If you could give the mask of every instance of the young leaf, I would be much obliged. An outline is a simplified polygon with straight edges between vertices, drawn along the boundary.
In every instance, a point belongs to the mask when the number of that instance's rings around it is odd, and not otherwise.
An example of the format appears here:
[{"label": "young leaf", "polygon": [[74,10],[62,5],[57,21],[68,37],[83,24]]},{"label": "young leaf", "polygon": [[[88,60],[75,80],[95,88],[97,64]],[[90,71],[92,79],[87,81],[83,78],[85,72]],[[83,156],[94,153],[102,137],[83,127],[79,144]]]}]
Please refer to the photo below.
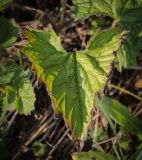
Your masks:
[{"label": "young leaf", "polygon": [[91,160],[95,158],[97,160],[116,160],[116,158],[112,155],[100,152],[96,151],[91,151],[87,152],[75,153],[72,155],[73,160]]},{"label": "young leaf", "polygon": [[105,129],[101,126],[96,129],[98,130],[95,129],[94,128],[91,134],[91,136],[94,142],[94,140],[97,142],[105,140],[109,138],[108,134],[106,129]]},{"label": "young leaf", "polygon": [[7,6],[8,8],[8,5],[13,1],[11,0],[0,0],[0,11],[3,11]]},{"label": "young leaf", "polygon": [[29,30],[25,33],[30,43],[21,49],[29,58],[37,72],[39,79],[46,83],[49,92],[50,92],[52,100],[55,106],[56,112],[60,112],[63,113],[64,118],[67,122],[68,126],[72,128],[73,134],[79,139],[85,139],[87,134],[87,129],[91,119],[91,112],[94,102],[94,95],[104,87],[106,81],[111,69],[111,63],[113,62],[114,58],[113,52],[118,50],[121,44],[120,39],[125,33],[116,28],[103,32],[97,33],[92,39],[89,44],[87,49],[83,51],[79,51],[75,53],[67,53],[62,47],[59,39],[54,32],[44,32]]},{"label": "young leaf", "polygon": [[6,61],[4,62],[0,62],[0,85],[4,84],[8,84],[9,83],[13,80],[18,78],[21,72],[20,67],[15,63],[10,61]]},{"label": "young leaf", "polygon": [[106,15],[113,18],[118,25],[130,31],[129,35],[126,39],[120,50],[116,60],[116,66],[120,72],[123,68],[128,68],[133,65],[137,65],[136,59],[142,46],[139,46],[139,43],[142,42],[142,39],[138,38],[138,35],[142,29],[142,4],[141,0],[101,0],[103,1],[97,0],[73,0],[73,5],[74,3],[76,17],[77,19],[82,18],[86,18],[90,16],[91,15]]},{"label": "young leaf", "polygon": [[6,113],[7,111],[11,111],[16,110],[18,113],[26,115],[29,115],[34,109],[35,96],[33,87],[29,80],[23,79],[19,79],[12,85],[7,85],[4,90],[5,96],[3,99],[3,112]]},{"label": "young leaf", "polygon": [[4,47],[5,48],[10,46],[17,40],[18,36],[18,32],[19,28],[18,26],[13,19],[11,20],[7,20],[6,18],[2,17],[0,17],[0,47]]},{"label": "young leaf", "polygon": [[134,133],[140,135],[142,134],[142,122],[135,117],[134,116],[133,114],[129,112],[127,108],[116,100],[106,97],[105,97],[101,100],[100,101],[97,97],[96,100],[96,106],[99,107],[99,108],[103,113],[106,117],[107,119],[108,117],[112,119],[116,122],[127,131],[131,133]]},{"label": "young leaf", "polygon": [[40,157],[44,156],[47,151],[48,147],[47,148],[47,144],[44,144],[38,141],[37,141],[33,143],[32,148],[34,155],[34,156],[39,157]]}]

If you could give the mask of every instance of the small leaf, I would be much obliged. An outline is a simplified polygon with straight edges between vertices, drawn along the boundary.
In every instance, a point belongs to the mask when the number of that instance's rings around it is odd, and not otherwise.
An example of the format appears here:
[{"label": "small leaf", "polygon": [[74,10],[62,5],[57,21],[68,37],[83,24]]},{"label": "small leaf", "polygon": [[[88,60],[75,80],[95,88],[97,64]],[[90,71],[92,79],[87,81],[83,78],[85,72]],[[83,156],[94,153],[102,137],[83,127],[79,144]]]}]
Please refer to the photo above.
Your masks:
[{"label": "small leaf", "polygon": [[68,53],[62,48],[60,40],[55,34],[54,32],[44,32],[29,30],[26,33],[27,39],[28,37],[30,44],[22,48],[22,51],[28,56],[34,67],[37,72],[38,78],[45,82],[53,102],[55,106],[56,112],[60,112],[63,113],[64,118],[67,122],[68,126],[72,128],[73,134],[79,139],[85,139],[87,135],[87,129],[89,124],[91,120],[91,112],[94,102],[94,96],[98,91],[102,90],[106,82],[108,76],[111,69],[111,64],[114,60],[113,52],[118,50],[121,44],[120,39],[125,32],[123,32],[117,28],[106,31],[98,33],[93,37],[88,45],[87,49],[83,51],[78,51],[75,53]]},{"label": "small leaf", "polygon": [[128,137],[128,133],[126,136],[122,136],[124,137],[120,139],[119,144],[119,145],[123,150],[128,151],[128,150],[130,146],[131,140],[129,136]]},{"label": "small leaf", "polygon": [[43,143],[37,141],[32,145],[32,149],[34,153],[34,154],[36,157],[40,157],[44,155],[47,151],[47,145],[45,144],[41,144]]},{"label": "small leaf", "polygon": [[88,152],[74,153],[72,156],[73,160],[92,160],[94,158],[97,160],[116,160],[116,159],[113,155],[107,154],[101,152],[95,151],[90,151]]},{"label": "small leaf", "polygon": [[[123,67],[124,68],[128,68],[137,64],[137,60],[136,59],[140,52],[140,50],[142,47],[142,38],[140,38],[139,39],[138,34],[134,29],[134,27],[130,27],[129,26],[130,33],[128,33],[128,35],[123,44],[119,50],[119,54],[118,52],[117,57],[115,61],[115,64],[118,70],[121,71]],[[137,28],[141,28],[139,27],[137,27]],[[136,29],[136,25],[135,27]],[[141,26],[142,28],[142,25]]]},{"label": "small leaf", "polygon": [[91,136],[93,139],[94,140],[98,142],[101,141],[105,140],[109,138],[108,135],[107,131],[101,126],[99,127],[98,128],[93,130],[91,134]]},{"label": "small leaf", "polygon": [[16,100],[17,97],[16,96],[16,91],[13,87],[9,86],[6,86],[5,90],[4,91],[6,95],[5,96],[3,99],[3,110],[5,114],[6,112],[4,111],[11,111],[15,110],[16,106],[16,102],[15,104]]},{"label": "small leaf", "polygon": [[0,17],[0,47],[4,47],[5,48],[10,46],[17,40],[18,36],[18,32],[19,28],[18,26],[13,19],[11,20],[7,20],[6,18],[2,17]]},{"label": "small leaf", "polygon": [[139,34],[139,37],[142,37],[142,30]]},{"label": "small leaf", "polygon": [[109,98],[105,96],[102,100],[98,100],[100,99],[96,98],[96,106],[99,107],[99,108],[103,113],[106,117],[107,119],[108,117],[112,119],[116,122],[127,131],[131,133],[136,133],[134,134],[141,135],[142,133],[142,122],[138,119],[136,117],[135,118],[133,114],[129,112],[127,108],[116,100]]},{"label": "small leaf", "polygon": [[30,81],[28,80],[23,80],[25,81],[21,81],[17,84],[18,90],[17,105],[17,111],[21,114],[27,115],[31,113],[34,109],[35,96],[34,91],[34,90]]},{"label": "small leaf", "polygon": [[13,1],[11,0],[0,0],[0,11],[2,11],[9,6],[9,4]]},{"label": "small leaf", "polygon": [[3,61],[5,62],[0,62],[0,82],[1,86],[3,84],[7,84],[11,82],[12,80],[16,79],[20,76],[21,70],[19,66],[14,62],[8,61]]},{"label": "small leaf", "polygon": [[13,83],[13,85],[9,86],[11,85],[6,86],[4,91],[5,95],[5,97],[3,99],[3,112],[6,113],[7,111],[11,111],[16,110],[18,113],[26,115],[29,115],[34,109],[35,96],[34,91],[32,85],[29,80],[19,79]]}]

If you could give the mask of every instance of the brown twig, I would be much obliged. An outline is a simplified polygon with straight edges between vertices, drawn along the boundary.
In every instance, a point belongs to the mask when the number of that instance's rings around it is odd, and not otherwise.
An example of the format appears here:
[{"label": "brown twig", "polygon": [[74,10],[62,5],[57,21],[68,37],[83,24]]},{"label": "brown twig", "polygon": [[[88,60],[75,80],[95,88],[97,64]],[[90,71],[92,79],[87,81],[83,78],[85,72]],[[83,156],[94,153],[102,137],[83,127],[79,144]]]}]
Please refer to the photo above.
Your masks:
[{"label": "brown twig", "polygon": [[55,145],[53,149],[52,147],[52,149],[49,153],[48,156],[51,156],[58,146],[63,140],[70,130],[71,129],[67,129],[65,133],[63,135],[58,141]]}]

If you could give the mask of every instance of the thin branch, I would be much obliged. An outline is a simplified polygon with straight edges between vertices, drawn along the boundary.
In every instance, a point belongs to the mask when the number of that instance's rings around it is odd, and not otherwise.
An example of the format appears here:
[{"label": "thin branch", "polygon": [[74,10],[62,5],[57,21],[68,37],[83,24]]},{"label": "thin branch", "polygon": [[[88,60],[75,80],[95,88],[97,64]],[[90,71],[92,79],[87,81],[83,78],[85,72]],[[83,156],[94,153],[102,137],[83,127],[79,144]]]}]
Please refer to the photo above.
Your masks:
[{"label": "thin branch", "polygon": [[5,138],[11,128],[12,124],[16,117],[18,113],[19,112],[14,112],[14,113],[11,118],[6,129],[4,134],[4,138]]},{"label": "thin branch", "polygon": [[67,129],[65,133],[63,135],[58,141],[54,147],[55,148],[51,148],[53,149],[49,152],[48,156],[52,155],[54,151],[55,151],[58,146],[63,140],[70,130],[71,129]]},{"label": "thin branch", "polygon": [[138,100],[142,101],[142,98],[135,94],[125,89],[120,87],[113,84],[108,84],[108,86],[114,88],[118,90],[131,96],[137,99]]}]

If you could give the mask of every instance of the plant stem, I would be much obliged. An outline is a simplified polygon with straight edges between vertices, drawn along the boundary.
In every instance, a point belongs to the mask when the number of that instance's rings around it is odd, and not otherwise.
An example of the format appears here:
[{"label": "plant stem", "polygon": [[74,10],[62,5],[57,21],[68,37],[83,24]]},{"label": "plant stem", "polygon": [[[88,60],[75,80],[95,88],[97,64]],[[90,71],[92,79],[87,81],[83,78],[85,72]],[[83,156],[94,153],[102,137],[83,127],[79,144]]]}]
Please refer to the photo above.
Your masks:
[{"label": "plant stem", "polygon": [[129,91],[124,88],[122,88],[113,84],[108,84],[108,86],[114,88],[118,90],[131,96],[137,99],[138,100],[142,101],[142,98],[135,94]]}]

